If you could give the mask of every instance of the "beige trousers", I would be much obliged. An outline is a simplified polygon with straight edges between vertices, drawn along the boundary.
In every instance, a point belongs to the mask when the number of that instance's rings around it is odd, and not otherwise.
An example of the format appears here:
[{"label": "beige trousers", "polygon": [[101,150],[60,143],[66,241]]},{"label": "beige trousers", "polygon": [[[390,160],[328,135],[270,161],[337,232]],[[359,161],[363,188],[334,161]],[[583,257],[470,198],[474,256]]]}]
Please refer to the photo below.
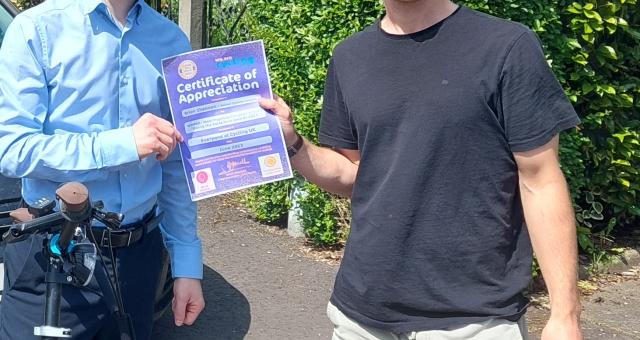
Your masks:
[{"label": "beige trousers", "polygon": [[400,334],[396,334],[362,325],[350,319],[346,316],[337,308],[333,304],[329,303],[327,310],[328,317],[334,325],[334,331],[332,340],[468,340],[528,340],[526,323],[524,317],[518,322],[513,322],[506,320],[494,319],[481,323],[472,324],[457,328],[445,330],[440,330],[413,332]]}]

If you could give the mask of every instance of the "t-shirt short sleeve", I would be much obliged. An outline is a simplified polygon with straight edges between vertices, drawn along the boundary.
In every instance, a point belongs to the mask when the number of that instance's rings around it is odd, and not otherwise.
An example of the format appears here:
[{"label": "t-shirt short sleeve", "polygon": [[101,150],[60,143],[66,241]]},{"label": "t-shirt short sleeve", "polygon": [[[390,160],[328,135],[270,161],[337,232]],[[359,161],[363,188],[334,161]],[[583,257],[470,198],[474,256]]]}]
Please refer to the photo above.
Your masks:
[{"label": "t-shirt short sleeve", "polygon": [[500,108],[502,112],[504,127],[507,139],[512,152],[521,152],[533,150],[546,144],[556,135],[562,131],[576,126],[580,121],[575,111],[547,62],[538,37],[531,31],[527,29],[514,43],[507,55],[501,74],[500,97]]},{"label": "t-shirt short sleeve", "polygon": [[357,135],[357,131],[345,104],[338,78],[334,59],[332,59],[328,68],[324,96],[323,105],[320,122],[319,135],[319,143],[323,145],[335,148],[351,149],[358,150]]}]

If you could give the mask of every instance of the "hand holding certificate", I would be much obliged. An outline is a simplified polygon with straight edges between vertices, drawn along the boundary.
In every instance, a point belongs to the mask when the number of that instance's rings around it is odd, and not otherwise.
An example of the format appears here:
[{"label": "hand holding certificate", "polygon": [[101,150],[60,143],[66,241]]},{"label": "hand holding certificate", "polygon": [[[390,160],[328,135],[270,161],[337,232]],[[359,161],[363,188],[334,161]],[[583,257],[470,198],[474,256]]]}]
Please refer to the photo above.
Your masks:
[{"label": "hand holding certificate", "polygon": [[190,52],[162,60],[164,77],[175,126],[184,138],[184,143],[179,144],[186,175],[193,201],[225,193],[293,177],[281,128],[277,118],[259,106],[258,101],[261,97],[273,98],[262,40],[246,43]]}]

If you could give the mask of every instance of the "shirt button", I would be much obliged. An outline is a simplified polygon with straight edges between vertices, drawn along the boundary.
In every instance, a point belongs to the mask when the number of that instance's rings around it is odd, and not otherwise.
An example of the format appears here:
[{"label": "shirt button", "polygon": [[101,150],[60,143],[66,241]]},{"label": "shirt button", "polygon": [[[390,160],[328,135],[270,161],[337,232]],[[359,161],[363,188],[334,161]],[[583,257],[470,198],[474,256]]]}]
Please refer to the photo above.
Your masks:
[{"label": "shirt button", "polygon": [[124,76],[126,77],[123,77],[121,82],[123,86],[129,85],[128,84],[128,77]]}]

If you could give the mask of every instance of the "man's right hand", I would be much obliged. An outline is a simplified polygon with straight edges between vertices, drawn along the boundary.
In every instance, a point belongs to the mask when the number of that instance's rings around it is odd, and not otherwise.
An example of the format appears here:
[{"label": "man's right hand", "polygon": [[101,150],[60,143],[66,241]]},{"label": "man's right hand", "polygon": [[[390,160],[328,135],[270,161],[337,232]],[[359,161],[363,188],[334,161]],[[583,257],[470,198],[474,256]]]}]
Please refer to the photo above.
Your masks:
[{"label": "man's right hand", "polygon": [[291,110],[284,100],[277,96],[273,96],[276,98],[274,100],[262,98],[259,102],[260,106],[264,109],[273,112],[278,118],[280,122],[282,127],[285,140],[287,146],[291,146],[297,141],[298,137],[295,130],[293,122],[293,115]]},{"label": "man's right hand", "polygon": [[153,154],[156,154],[156,159],[160,161],[165,160],[173,151],[179,142],[183,142],[183,138],[177,129],[168,121],[150,113],[145,113],[133,126],[133,132],[139,157],[141,160]]}]

